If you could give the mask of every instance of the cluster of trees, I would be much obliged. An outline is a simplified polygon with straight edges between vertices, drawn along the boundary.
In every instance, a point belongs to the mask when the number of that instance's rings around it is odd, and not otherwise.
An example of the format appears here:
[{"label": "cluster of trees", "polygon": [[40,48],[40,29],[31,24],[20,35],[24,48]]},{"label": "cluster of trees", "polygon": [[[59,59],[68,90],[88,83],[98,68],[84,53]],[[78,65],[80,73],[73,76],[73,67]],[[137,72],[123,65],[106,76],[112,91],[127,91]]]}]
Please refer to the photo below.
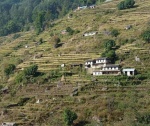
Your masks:
[{"label": "cluster of trees", "polygon": [[37,65],[34,65],[30,66],[26,68],[17,75],[15,79],[16,83],[26,82],[29,81],[32,76],[34,76],[32,77],[36,76],[38,67]]},{"label": "cluster of trees", "polygon": [[75,34],[81,32],[78,30],[73,30],[72,28],[68,27],[66,29],[66,33],[67,31],[69,35],[73,35],[75,32]]},{"label": "cluster of trees", "polygon": [[133,0],[123,0],[125,1],[121,1],[117,6],[119,10],[128,9],[129,8],[133,8],[135,3],[135,1]]},{"label": "cluster of trees", "polygon": [[116,54],[114,49],[112,48],[116,46],[115,41],[110,39],[107,39],[105,40],[104,41],[105,52],[102,53],[103,58],[104,57],[107,57],[111,59],[113,63],[116,59]]},{"label": "cluster of trees", "polygon": [[83,5],[95,4],[95,3],[100,0],[1,0],[0,3],[0,26],[1,24],[0,32],[0,36],[7,35],[11,33],[14,33],[23,30],[29,30],[31,25],[35,24],[34,25],[37,33],[38,34],[45,29],[44,28],[48,27],[49,25],[48,21],[50,21],[58,18],[63,16],[69,12],[67,11],[69,11]]}]

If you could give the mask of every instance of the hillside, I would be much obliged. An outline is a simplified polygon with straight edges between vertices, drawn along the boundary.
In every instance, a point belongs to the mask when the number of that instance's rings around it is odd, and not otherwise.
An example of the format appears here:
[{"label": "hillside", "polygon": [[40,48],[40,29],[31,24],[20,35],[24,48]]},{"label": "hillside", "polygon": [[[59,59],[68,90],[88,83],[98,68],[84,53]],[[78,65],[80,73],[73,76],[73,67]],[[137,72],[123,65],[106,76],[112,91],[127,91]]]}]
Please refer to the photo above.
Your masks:
[{"label": "hillside", "polygon": [[0,0],[0,22],[1,26],[0,31],[0,36],[5,36],[9,34],[14,33],[21,31],[28,31],[32,29],[35,29],[37,33],[39,33],[46,29],[48,26],[49,28],[49,24],[48,22],[55,20],[62,17],[68,13],[69,11],[74,9],[78,7],[77,6],[85,4],[89,5],[90,4],[94,4],[99,1],[95,0],[62,0],[29,0]]},{"label": "hillside", "polygon": [[[51,25],[38,35],[32,30],[25,32],[20,32],[6,36],[0,38],[0,71],[1,69],[0,78],[0,123],[5,122],[15,122],[19,125],[24,126],[64,126],[63,115],[64,108],[68,108],[77,113],[78,117],[74,122],[74,126],[134,126],[132,125],[144,126],[149,125],[150,119],[150,100],[149,102],[150,94],[150,56],[150,45],[141,38],[141,33],[150,26],[150,11],[149,13],[150,4],[150,0],[137,0],[134,8],[122,10],[117,10],[116,5],[121,1],[117,0],[102,3],[95,6],[95,8],[88,8],[81,10],[71,11],[64,17],[49,23]],[[91,75],[86,72],[84,65],[87,60],[96,59],[104,55],[105,49],[105,40],[109,39],[114,40],[116,44],[115,53],[116,53],[115,64],[119,64],[123,68],[135,68],[137,72],[137,76],[129,77],[121,75],[117,76],[110,75],[96,76]],[[26,69],[33,65],[37,65],[38,67],[36,74],[32,71],[33,74],[25,76],[22,74]],[[6,75],[5,69],[9,64],[14,64],[16,67],[12,74]],[[111,35],[111,31],[115,29],[120,33],[116,37]],[[96,34],[91,36],[82,36],[90,32],[96,32]],[[17,81],[20,76],[24,77],[22,80]],[[140,60],[136,61],[134,57],[138,57]],[[65,32],[67,28],[72,32]],[[129,28],[125,28],[128,26],[132,26]]]}]

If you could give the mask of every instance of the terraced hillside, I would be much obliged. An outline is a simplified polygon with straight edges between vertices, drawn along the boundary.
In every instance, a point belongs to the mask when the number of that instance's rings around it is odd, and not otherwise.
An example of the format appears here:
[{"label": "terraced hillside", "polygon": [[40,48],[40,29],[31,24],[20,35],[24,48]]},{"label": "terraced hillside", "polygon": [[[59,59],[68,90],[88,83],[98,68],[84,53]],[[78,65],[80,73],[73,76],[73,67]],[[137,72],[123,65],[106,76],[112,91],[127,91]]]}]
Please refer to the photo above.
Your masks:
[{"label": "terraced hillside", "polygon": [[[62,117],[64,108],[69,108],[77,113],[78,117],[74,122],[74,126],[95,126],[99,125],[110,126],[118,126],[149,125],[150,107],[149,94],[150,96],[150,63],[149,65],[150,59],[150,47],[149,43],[144,42],[140,36],[143,31],[150,25],[150,0],[136,0],[135,8],[118,11],[116,6],[120,0],[115,0],[95,6],[97,8],[74,11],[70,12],[71,17],[67,16],[51,23],[53,25],[37,36],[34,31],[22,32],[3,37],[0,38],[0,62],[1,66],[0,95],[0,123],[5,122],[15,122],[19,125],[28,126],[64,126],[63,115]],[[129,67],[137,69],[137,75],[133,77],[119,76],[94,76],[87,74],[84,68],[84,64],[86,60],[99,58],[104,51],[104,39],[114,39],[118,48],[115,51],[117,56],[116,63],[121,65],[122,68]],[[21,71],[34,64],[38,65],[38,75],[36,76],[27,77],[27,81],[19,83],[16,83],[15,79],[17,75],[21,74]],[[4,70],[5,66],[10,63],[15,64],[16,66],[15,73],[8,76],[5,76]],[[68,27],[75,31],[72,36],[68,33],[64,34],[60,33],[67,28]],[[60,38],[60,46],[56,48],[52,37],[56,37]],[[117,29],[120,33],[117,37],[113,37],[110,33],[112,29]],[[95,32],[96,30],[97,34],[90,36],[83,36],[84,33]],[[132,26],[129,30],[125,27],[130,25]],[[137,56],[140,60],[136,61]]]}]

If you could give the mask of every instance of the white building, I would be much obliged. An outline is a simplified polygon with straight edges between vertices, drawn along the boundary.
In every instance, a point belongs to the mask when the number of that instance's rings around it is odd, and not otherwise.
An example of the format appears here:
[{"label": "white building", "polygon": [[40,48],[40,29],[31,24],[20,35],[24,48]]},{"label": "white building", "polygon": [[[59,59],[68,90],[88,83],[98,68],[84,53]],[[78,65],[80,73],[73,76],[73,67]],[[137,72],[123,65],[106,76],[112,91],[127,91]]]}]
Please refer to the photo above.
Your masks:
[{"label": "white building", "polygon": [[94,66],[92,65],[96,63],[96,60],[87,60],[85,63],[85,68],[90,68]]},{"label": "white building", "polygon": [[95,76],[104,75],[120,75],[121,73],[119,65],[111,64],[106,64],[101,68],[103,69],[93,71],[93,75]]},{"label": "white building", "polygon": [[87,9],[86,8],[88,7],[86,6],[80,6],[82,7],[78,7],[77,10]]},{"label": "white building", "polygon": [[96,59],[96,64],[99,63],[100,63],[104,64],[112,62],[110,60],[110,59],[106,57],[104,57]]},{"label": "white building", "polygon": [[111,60],[110,59],[106,57],[101,57],[103,58],[100,58],[92,60],[87,60],[85,63],[85,68],[93,68],[93,69],[97,68],[101,68],[105,65],[111,62]]},{"label": "white building", "polygon": [[124,68],[122,71],[124,75],[130,76],[134,76],[136,71],[135,72],[135,68]]},{"label": "white building", "polygon": [[92,36],[97,34],[99,32],[93,31],[95,32],[84,33],[83,36],[86,36],[84,37],[88,36]]},{"label": "white building", "polygon": [[3,126],[17,126],[17,124],[13,122],[4,122],[0,125]]}]

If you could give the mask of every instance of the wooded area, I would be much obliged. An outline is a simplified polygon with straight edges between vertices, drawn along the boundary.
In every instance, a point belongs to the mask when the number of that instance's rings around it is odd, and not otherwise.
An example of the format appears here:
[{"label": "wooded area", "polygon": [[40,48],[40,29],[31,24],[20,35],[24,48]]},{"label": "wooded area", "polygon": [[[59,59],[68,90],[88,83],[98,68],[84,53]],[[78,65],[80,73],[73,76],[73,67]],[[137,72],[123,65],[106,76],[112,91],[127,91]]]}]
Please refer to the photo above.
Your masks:
[{"label": "wooded area", "polygon": [[0,36],[9,35],[7,34],[14,33],[20,31],[26,31],[30,30],[31,26],[36,29],[37,33],[39,33],[45,29],[47,26],[48,28],[48,24],[47,22],[61,17],[68,13],[69,11],[74,9],[78,7],[78,6],[95,4],[97,0],[0,0],[0,27],[1,25],[0,32]]}]

